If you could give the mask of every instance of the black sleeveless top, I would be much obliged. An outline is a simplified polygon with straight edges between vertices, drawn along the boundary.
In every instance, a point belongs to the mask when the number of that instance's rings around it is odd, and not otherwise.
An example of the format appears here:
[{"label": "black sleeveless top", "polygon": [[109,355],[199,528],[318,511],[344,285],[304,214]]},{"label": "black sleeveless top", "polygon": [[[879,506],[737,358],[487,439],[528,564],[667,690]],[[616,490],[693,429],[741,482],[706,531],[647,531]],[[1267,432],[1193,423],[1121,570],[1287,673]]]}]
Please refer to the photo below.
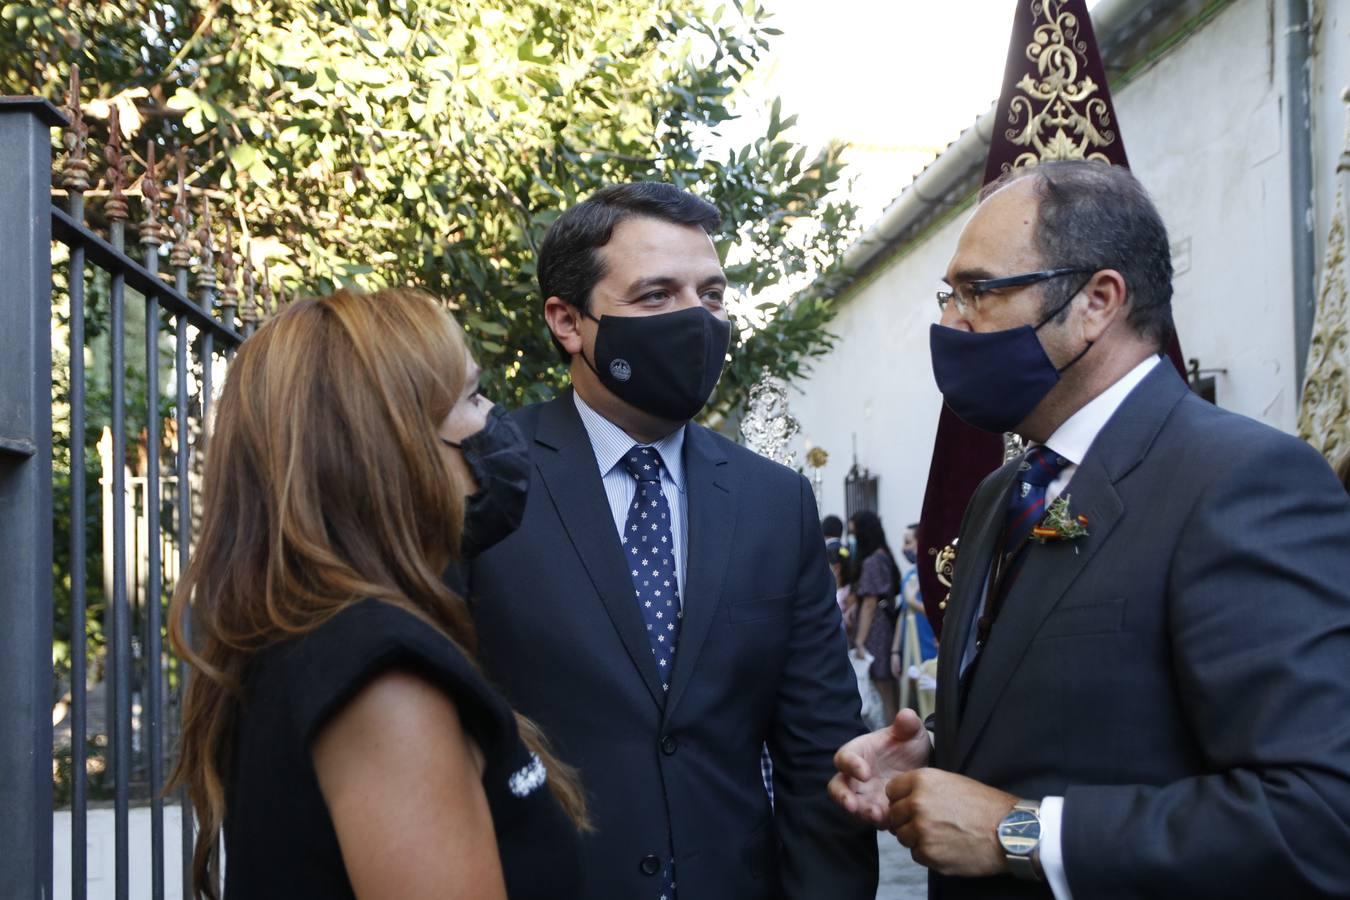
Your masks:
[{"label": "black sleeveless top", "polygon": [[312,763],[310,745],[324,724],[374,678],[393,668],[411,671],[443,690],[455,703],[465,732],[475,740],[486,758],[483,783],[491,812],[508,895],[513,900],[568,900],[580,894],[580,844],[575,828],[548,788],[543,764],[522,744],[510,707],[445,636],[404,610],[376,600],[365,600],[348,608],[309,634],[271,646],[258,654],[247,670],[227,783],[225,828],[225,900],[354,898],[336,835]]}]

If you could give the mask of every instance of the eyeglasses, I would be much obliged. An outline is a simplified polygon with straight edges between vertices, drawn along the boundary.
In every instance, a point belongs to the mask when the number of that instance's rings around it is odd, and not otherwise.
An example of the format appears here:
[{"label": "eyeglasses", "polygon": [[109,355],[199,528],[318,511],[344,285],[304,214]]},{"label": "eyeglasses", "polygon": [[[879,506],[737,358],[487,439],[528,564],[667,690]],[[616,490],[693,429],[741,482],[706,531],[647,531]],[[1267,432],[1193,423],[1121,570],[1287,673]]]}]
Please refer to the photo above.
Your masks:
[{"label": "eyeglasses", "polygon": [[940,310],[944,313],[949,302],[955,302],[958,313],[964,315],[973,310],[977,311],[981,296],[995,290],[1027,286],[1066,275],[1094,273],[1097,269],[1077,267],[1064,267],[998,278],[975,280],[958,285],[951,290],[936,291],[936,297]]}]

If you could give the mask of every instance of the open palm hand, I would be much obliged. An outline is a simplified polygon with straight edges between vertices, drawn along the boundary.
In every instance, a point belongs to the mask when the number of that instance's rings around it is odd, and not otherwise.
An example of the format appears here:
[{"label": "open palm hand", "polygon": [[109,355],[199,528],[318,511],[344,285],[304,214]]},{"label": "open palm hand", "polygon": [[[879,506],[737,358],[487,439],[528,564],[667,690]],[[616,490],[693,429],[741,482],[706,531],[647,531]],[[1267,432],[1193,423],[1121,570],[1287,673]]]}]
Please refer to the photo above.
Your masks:
[{"label": "open palm hand", "polygon": [[831,798],[853,816],[878,828],[887,828],[890,802],[886,795],[885,786],[893,776],[927,765],[931,751],[931,743],[922,722],[912,710],[902,709],[888,727],[857,737],[838,750],[834,760],[838,772],[831,780],[828,787]]}]

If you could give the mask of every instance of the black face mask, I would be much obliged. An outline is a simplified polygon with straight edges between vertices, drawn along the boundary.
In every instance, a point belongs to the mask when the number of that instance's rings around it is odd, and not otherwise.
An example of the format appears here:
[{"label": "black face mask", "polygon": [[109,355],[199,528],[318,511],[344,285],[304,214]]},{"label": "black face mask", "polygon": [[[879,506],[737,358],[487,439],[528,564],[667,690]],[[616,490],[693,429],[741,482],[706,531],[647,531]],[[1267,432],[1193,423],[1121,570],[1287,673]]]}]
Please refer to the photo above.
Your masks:
[{"label": "black face mask", "polygon": [[902,553],[905,559],[912,564],[916,563],[917,557],[917,552],[913,549],[903,549]]},{"label": "black face mask", "polygon": [[688,421],[704,407],[720,377],[730,339],[730,323],[719,319],[702,306],[653,316],[604,316],[598,319],[582,312],[598,324],[594,364],[582,354],[584,360],[611,393],[643,412],[669,421]]},{"label": "black face mask", "polygon": [[516,424],[505,417],[505,410],[498,405],[489,413],[484,427],[458,444],[441,438],[446,444],[459,448],[478,485],[478,491],[465,499],[465,519],[461,545],[461,560],[470,561],[507,537],[518,528],[523,517],[530,481],[530,463],[526,441]]}]

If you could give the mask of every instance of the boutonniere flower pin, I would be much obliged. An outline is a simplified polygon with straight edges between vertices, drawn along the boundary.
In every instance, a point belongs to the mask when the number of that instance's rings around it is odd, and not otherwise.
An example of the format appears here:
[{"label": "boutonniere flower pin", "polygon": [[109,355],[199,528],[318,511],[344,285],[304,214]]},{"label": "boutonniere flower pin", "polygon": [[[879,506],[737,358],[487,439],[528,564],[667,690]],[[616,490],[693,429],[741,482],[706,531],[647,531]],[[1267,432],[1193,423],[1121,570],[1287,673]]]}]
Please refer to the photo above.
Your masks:
[{"label": "boutonniere flower pin", "polygon": [[1082,515],[1072,515],[1070,511],[1070,496],[1064,493],[1050,506],[1040,523],[1031,530],[1031,539],[1041,544],[1076,540],[1089,534],[1087,527],[1089,523],[1087,517]]}]

